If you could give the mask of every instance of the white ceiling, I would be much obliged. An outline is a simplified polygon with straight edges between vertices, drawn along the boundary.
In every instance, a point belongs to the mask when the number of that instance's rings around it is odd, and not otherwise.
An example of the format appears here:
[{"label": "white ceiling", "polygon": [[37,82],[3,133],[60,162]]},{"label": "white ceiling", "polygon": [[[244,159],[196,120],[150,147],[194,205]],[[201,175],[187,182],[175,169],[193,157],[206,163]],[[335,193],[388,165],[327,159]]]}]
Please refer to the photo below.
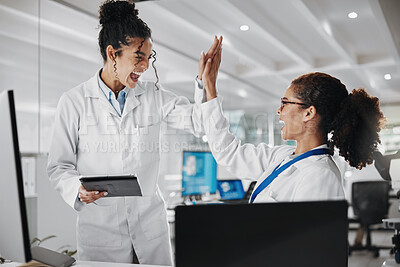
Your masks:
[{"label": "white ceiling", "polygon": [[[179,94],[191,97],[193,93],[193,80],[197,71],[198,59],[202,50],[207,50],[215,34],[224,36],[223,58],[218,84],[226,108],[272,111],[279,105],[279,99],[284,93],[291,80],[304,73],[315,71],[326,72],[341,79],[349,89],[364,87],[371,93],[379,97],[383,104],[400,103],[400,0],[289,0],[285,1],[269,0],[160,0],[137,3],[140,17],[149,25],[153,32],[154,47],[158,54],[156,64],[160,77],[160,83],[165,87]],[[102,1],[96,0],[40,0],[40,7],[28,9],[25,1],[1,0],[0,5],[0,49],[15,51],[11,43],[17,39],[21,58],[37,60],[38,55],[32,55],[34,43],[40,38],[41,93],[42,105],[55,106],[61,93],[88,78],[102,65],[97,46],[98,22],[97,17],[98,7]],[[13,32],[21,28],[39,31],[34,16],[40,10],[40,36],[16,36]],[[148,71],[143,78],[154,80],[154,72]],[[357,19],[351,19],[346,15],[353,11],[358,13]],[[238,28],[245,23],[250,29],[244,32]],[[383,79],[386,73],[391,73],[391,80]],[[5,26],[3,21],[13,21],[12,25]],[[0,59],[0,66],[10,64]],[[29,64],[17,67],[23,71]],[[25,2],[19,6],[15,2]]]}]

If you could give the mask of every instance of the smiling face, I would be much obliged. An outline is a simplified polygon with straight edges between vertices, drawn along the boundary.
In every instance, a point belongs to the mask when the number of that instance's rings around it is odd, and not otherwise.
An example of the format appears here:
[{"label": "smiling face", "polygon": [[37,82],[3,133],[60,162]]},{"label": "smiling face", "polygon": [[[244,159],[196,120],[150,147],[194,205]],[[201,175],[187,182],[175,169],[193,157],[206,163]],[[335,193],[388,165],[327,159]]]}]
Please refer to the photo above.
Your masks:
[{"label": "smiling face", "polygon": [[[303,136],[305,132],[306,128],[305,127],[306,125],[304,120],[307,110],[302,108],[303,105],[301,105],[302,101],[295,97],[294,93],[293,86],[290,86],[286,91],[284,97],[282,98],[283,104],[276,110],[279,116],[280,121],[284,123],[284,125],[281,129],[282,137],[285,140],[300,140]],[[284,103],[285,101],[292,103]]]},{"label": "smiling face", "polygon": [[[145,39],[135,37],[137,38],[127,38],[129,44],[128,46],[122,45],[120,49],[114,50],[111,45],[107,50],[109,58],[113,67],[116,78],[120,83],[129,88],[135,88],[137,84],[139,78],[149,67],[149,60],[151,56],[152,50],[152,43],[149,37]],[[115,54],[117,55],[115,58]]]}]

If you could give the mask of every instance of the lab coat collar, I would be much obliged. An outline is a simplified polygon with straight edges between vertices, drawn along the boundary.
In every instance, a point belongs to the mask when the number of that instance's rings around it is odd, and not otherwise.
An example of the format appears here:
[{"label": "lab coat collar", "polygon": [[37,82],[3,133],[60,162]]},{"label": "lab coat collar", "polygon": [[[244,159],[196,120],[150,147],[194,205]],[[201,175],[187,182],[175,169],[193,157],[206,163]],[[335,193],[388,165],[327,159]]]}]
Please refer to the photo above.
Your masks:
[{"label": "lab coat collar", "polygon": [[[119,117],[118,113],[115,110],[113,106],[112,106],[104,95],[99,87],[97,78],[99,74],[100,70],[98,70],[94,76],[88,80],[86,84],[85,93],[85,97],[94,98],[98,98],[103,106],[107,109],[109,113],[115,116]],[[138,81],[136,88],[129,88],[129,92],[126,99],[124,110],[122,115],[127,114],[139,105],[140,105],[140,101],[137,97],[145,92],[142,82]]]},{"label": "lab coat collar", "polygon": [[143,83],[140,81],[138,81],[136,87],[134,89],[130,89],[134,91],[134,95],[137,96],[143,94],[145,91]]},{"label": "lab coat collar", "polygon": [[145,91],[143,83],[140,81],[139,80],[135,88],[133,89],[130,88],[128,93],[127,96],[123,113],[122,115],[123,117],[130,112],[135,108],[140,105],[141,102],[137,96],[138,96],[144,93]]},{"label": "lab coat collar", "polygon": [[84,91],[85,95],[85,97],[99,98],[101,92],[99,87],[98,84],[97,78],[99,74],[100,70],[98,70],[95,75],[88,80],[85,85]]},{"label": "lab coat collar", "polygon": [[[320,159],[324,157],[328,157],[330,155],[324,154],[320,155],[314,155],[310,157],[307,158],[307,160],[301,160],[289,166],[283,173],[289,173],[294,169],[302,168],[304,166],[306,167],[311,164],[309,163],[313,164]],[[292,149],[287,152],[289,153],[285,155],[280,159],[277,161],[280,162],[280,165],[283,165],[283,163],[286,163],[295,158],[293,155],[294,151],[295,151],[295,147],[292,148]],[[316,147],[310,150],[313,150],[321,148],[328,148],[327,144],[323,144],[323,145]]]},{"label": "lab coat collar", "polygon": [[[137,95],[136,89],[130,89],[130,91],[127,95],[125,103],[125,105],[122,116],[124,116],[130,112],[139,105],[140,105],[140,100],[136,97]],[[138,86],[135,87],[138,88]],[[143,90],[142,94],[144,92]]]},{"label": "lab coat collar", "polygon": [[[311,164],[315,164],[315,162],[316,162],[322,158],[329,157],[331,156],[327,154],[322,154],[320,155],[314,155],[310,157],[306,158],[309,160],[301,160],[297,162],[290,167],[293,167],[302,168],[304,165],[305,167]],[[313,150],[323,148],[328,148],[327,144],[323,144],[323,145],[316,147],[310,150]]]}]

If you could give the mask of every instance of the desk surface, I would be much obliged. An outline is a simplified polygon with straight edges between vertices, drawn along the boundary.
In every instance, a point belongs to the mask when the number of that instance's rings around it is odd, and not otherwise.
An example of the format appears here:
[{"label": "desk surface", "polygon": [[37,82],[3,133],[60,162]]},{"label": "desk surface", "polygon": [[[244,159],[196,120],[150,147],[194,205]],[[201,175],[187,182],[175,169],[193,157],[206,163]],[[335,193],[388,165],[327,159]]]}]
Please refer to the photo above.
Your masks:
[{"label": "desk surface", "polygon": [[[102,262],[90,261],[81,261],[77,260],[72,266],[73,267],[119,267],[132,267],[136,266],[145,267],[170,267],[170,266],[150,265],[135,264],[119,263]],[[11,263],[7,263],[0,266],[4,267],[17,267],[21,265],[22,264],[18,263],[13,262]]]},{"label": "desk surface", "polygon": [[78,261],[72,266],[87,267],[103,267],[107,266],[114,267],[130,267],[134,266],[147,267],[171,267],[169,266],[151,265],[135,264],[117,263],[104,262],[86,261]]}]

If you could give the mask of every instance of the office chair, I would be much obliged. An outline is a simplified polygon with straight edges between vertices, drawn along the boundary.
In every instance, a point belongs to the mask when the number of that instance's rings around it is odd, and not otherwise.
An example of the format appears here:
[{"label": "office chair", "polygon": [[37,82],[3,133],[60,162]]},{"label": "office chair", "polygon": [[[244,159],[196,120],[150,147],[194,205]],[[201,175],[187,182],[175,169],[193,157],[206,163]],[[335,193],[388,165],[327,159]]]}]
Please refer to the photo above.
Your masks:
[{"label": "office chair", "polygon": [[257,182],[256,181],[252,181],[249,186],[243,198],[244,203],[248,203],[250,199],[252,193]]},{"label": "office chair", "polygon": [[354,182],[352,185],[352,204],[354,213],[358,218],[355,220],[349,220],[349,222],[358,222],[365,231],[366,233],[366,245],[349,246],[349,254],[350,256],[352,251],[366,250],[372,251],[374,257],[379,257],[379,249],[392,249],[392,247],[386,246],[375,246],[371,244],[371,230],[370,226],[376,224],[381,224],[383,219],[387,217],[389,206],[389,196],[390,184],[386,181],[364,181],[362,182]]}]

